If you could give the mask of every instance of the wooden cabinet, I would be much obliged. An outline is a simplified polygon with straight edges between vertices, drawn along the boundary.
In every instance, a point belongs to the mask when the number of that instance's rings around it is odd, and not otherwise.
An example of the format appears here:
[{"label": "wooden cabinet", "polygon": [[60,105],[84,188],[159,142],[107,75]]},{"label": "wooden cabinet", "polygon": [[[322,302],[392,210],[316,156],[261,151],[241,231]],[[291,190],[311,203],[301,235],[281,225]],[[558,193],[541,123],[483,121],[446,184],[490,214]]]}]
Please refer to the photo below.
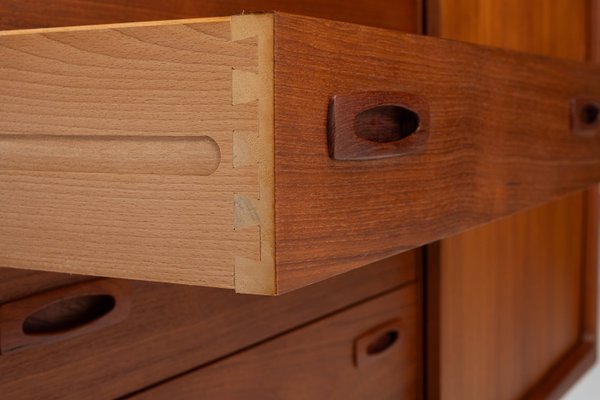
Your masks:
[{"label": "wooden cabinet", "polygon": [[600,97],[599,66],[547,58],[315,18],[275,13],[151,23],[3,32],[0,36],[0,70],[8,82],[0,87],[0,214],[7,224],[0,226],[0,264],[13,267],[228,288],[244,293],[281,294],[530,207],[600,180]]},{"label": "wooden cabinet", "polygon": [[143,399],[195,398],[249,399],[354,399],[358,400],[374,397],[378,399],[419,399],[421,376],[419,297],[417,286],[412,285],[360,305],[230,357],[204,368],[176,378],[133,397]]},{"label": "wooden cabinet", "polygon": [[[571,194],[559,200],[442,241],[431,249],[430,258],[437,261],[428,265],[430,300],[433,331],[429,338],[436,338],[430,347],[435,348],[428,372],[432,399],[505,399],[526,397],[538,399],[559,398],[596,359],[597,228],[597,187],[586,193]],[[439,2],[439,13],[432,23],[439,28],[436,33],[443,37],[575,60],[594,60],[593,48],[598,45],[598,35],[593,33],[600,25],[600,20],[593,10],[593,2],[575,1],[515,1],[443,0]]]},{"label": "wooden cabinet", "polygon": [[[575,193],[600,179],[599,68],[582,62],[598,56],[597,1],[369,0],[268,1],[40,0],[0,0],[0,30],[44,28],[0,33],[0,268],[0,395],[0,399],[71,398],[354,398],[477,399],[557,398],[594,362],[596,349],[597,193]],[[458,42],[405,34],[431,34]],[[282,294],[274,297],[235,294],[243,293]]]},{"label": "wooden cabinet", "polygon": [[[78,325],[64,331],[54,316],[48,319],[55,327],[43,340],[26,347],[0,354],[0,393],[2,397],[15,400],[36,398],[39,393],[48,393],[45,398],[64,399],[96,398],[101,399],[116,398],[142,389],[172,376],[183,373],[317,320],[325,318],[339,311],[417,281],[420,256],[414,251],[295,292],[277,297],[251,296],[215,289],[131,281],[114,281],[128,288],[129,297],[116,300],[129,302],[129,312],[120,322],[91,331],[69,335]],[[8,321],[10,306],[26,303],[41,279],[58,282],[64,275],[0,270],[0,291],[5,294],[10,287],[14,291],[11,300],[3,299],[0,308],[0,345],[4,339],[3,323]],[[421,312],[416,302],[418,291],[415,286],[397,305],[405,305],[409,317],[404,323],[408,340],[416,340]],[[379,317],[365,315],[373,324],[367,323],[364,330],[388,321],[387,316],[397,312],[395,303],[387,301],[381,309],[372,305],[365,310],[375,312]],[[352,360],[345,357],[352,348],[352,337],[341,355],[335,352],[329,360],[353,371]],[[67,293],[79,283],[47,289],[68,299]],[[413,356],[420,354],[420,346],[417,341],[410,346]],[[78,313],[67,304],[63,307],[67,316]],[[364,333],[361,325],[350,333],[357,335]],[[349,319],[352,324],[361,324],[366,321]],[[417,372],[417,363],[411,366],[413,375]],[[396,362],[405,363],[401,356]],[[345,373],[339,377],[346,382]]]}]

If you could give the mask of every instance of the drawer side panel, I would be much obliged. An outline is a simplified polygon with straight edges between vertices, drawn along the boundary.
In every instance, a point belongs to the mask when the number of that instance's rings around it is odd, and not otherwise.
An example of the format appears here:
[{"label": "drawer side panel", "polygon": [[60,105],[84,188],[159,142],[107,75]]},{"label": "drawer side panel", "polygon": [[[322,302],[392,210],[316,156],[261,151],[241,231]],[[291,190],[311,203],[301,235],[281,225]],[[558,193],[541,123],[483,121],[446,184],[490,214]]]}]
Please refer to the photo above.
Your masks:
[{"label": "drawer side panel", "polygon": [[[272,207],[260,206],[260,176],[272,163],[259,170],[260,155],[245,153],[258,148],[242,144],[259,140],[259,111],[270,106],[259,102],[259,93],[249,77],[271,78],[260,76],[259,51],[272,45],[258,32],[232,38],[232,18],[206,19],[6,32],[0,35],[0,221],[0,266],[233,288],[236,258],[260,261],[261,255],[261,223],[272,224]],[[271,16],[247,16],[237,20],[237,25],[269,23]],[[274,280],[272,269],[261,276],[267,280],[259,289],[271,294]],[[240,209],[237,199],[250,206]],[[242,98],[236,85],[245,87]],[[246,222],[237,225],[236,218]]]}]

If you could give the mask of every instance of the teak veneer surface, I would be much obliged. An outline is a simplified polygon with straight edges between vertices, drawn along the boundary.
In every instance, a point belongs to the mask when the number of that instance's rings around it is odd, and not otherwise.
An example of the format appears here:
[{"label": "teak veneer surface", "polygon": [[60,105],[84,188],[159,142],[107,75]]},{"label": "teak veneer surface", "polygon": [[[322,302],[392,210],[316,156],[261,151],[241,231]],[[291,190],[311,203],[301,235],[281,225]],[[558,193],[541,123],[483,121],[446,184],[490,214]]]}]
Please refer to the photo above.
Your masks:
[{"label": "teak veneer surface", "polygon": [[[372,300],[266,343],[181,377],[177,377],[130,398],[137,399],[209,398],[260,400],[266,398],[293,400],[316,399],[347,400],[361,400],[372,398],[379,400],[406,399],[420,399],[420,341],[420,316],[417,284],[404,288]],[[382,353],[380,359],[374,359],[367,365],[356,367],[353,362],[359,349],[355,345],[357,339],[366,332],[391,321],[396,321],[399,327],[397,342]]]},{"label": "teak veneer surface", "polygon": [[[578,137],[569,132],[569,101],[575,96],[599,96],[598,67],[320,19],[275,13],[210,19],[6,32],[0,34],[0,70],[5,78],[0,88],[0,190],[0,216],[6,222],[0,229],[0,264],[5,266],[233,288],[240,292],[270,294],[286,292],[490,221],[600,180],[600,136]],[[327,111],[331,96],[370,91],[398,91],[416,94],[429,105],[429,141],[418,151],[383,160],[335,161],[327,156]]]},{"label": "teak veneer surface", "polygon": [[[600,179],[600,135],[586,139],[573,137],[569,130],[569,101],[574,95],[600,92],[597,67],[520,53],[334,22],[282,14],[275,16],[275,200],[277,288],[283,292],[358,266],[362,263],[436,240],[550,200],[574,190],[584,188]],[[328,156],[326,138],[327,104],[332,96],[367,91],[397,91],[418,94],[429,103],[429,139],[425,151],[401,157],[366,161],[333,161]],[[583,70],[588,78],[580,80]]]},{"label": "teak veneer surface", "polygon": [[[558,399],[594,361],[596,352],[596,324],[598,199],[596,186],[588,193],[576,194],[444,240],[430,250],[427,267],[430,314],[428,318],[429,333],[428,398],[445,400],[486,399]],[[591,2],[562,0],[501,1],[475,0],[441,0],[437,14],[430,18],[429,30],[447,38],[578,60],[597,60],[588,50],[598,45],[600,36],[589,36],[591,26],[597,28],[600,20],[591,18]]]},{"label": "teak veneer surface", "polygon": [[257,12],[279,11],[349,22],[416,33],[420,32],[422,4],[421,0],[354,0],[350,2],[343,0],[227,0],[204,0],[200,1],[178,0],[165,1],[161,0],[32,0],[25,1],[17,0],[3,0],[0,4],[0,29],[16,29],[116,23],[184,18],[212,17]]},{"label": "teak veneer surface", "polygon": [[[217,289],[134,281],[117,280],[121,284],[130,286],[131,310],[125,320],[111,327],[48,345],[40,345],[14,353],[0,354],[0,398],[13,400],[38,398],[42,392],[45,399],[105,399],[123,396],[194,368],[355,304],[415,281],[421,261],[420,252],[412,251],[292,293],[277,297],[242,295]],[[82,277],[43,272],[0,269],[0,294],[11,293],[10,298],[3,297],[1,302],[16,301],[44,289],[60,290],[60,286]]]}]

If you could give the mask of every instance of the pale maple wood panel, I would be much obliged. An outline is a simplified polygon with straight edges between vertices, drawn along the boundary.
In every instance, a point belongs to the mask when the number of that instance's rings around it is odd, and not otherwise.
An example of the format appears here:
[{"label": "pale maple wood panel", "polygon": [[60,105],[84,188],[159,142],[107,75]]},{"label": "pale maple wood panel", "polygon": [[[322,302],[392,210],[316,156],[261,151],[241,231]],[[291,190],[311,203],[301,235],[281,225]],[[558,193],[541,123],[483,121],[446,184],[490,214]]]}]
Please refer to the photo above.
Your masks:
[{"label": "pale maple wood panel", "polygon": [[[435,262],[428,266],[430,302],[430,348],[428,375],[428,390],[430,398],[453,399],[473,399],[558,398],[593,363],[595,356],[595,318],[597,250],[597,195],[580,193],[445,240],[431,250],[430,256]],[[428,20],[440,22],[431,30],[447,38],[578,60],[584,60],[591,43],[588,37],[588,2],[563,0],[543,1],[517,1],[441,0],[438,5],[440,14]]]},{"label": "pale maple wood panel", "polygon": [[[0,219],[0,262],[2,266],[203,285],[272,293],[274,287],[272,245],[272,161],[269,87],[272,44],[269,15],[213,19],[5,32],[0,35]],[[235,268],[253,267],[252,279],[234,280]],[[257,134],[261,128],[269,134],[265,137]],[[243,156],[254,149],[254,157]],[[261,258],[269,264],[262,269]]]},{"label": "pale maple wood panel", "polygon": [[[43,393],[45,399],[107,399],[118,398],[242,349],[343,309],[415,281],[420,267],[420,253],[415,250],[295,292],[276,297],[244,295],[218,289],[134,281],[118,280],[119,284],[130,287],[131,309],[128,317],[122,322],[111,327],[50,344],[31,347],[20,352],[0,355],[0,392],[4,399],[33,399]],[[45,289],[60,290],[62,285],[77,282],[85,277],[35,271],[0,269],[0,302],[15,301]]]},{"label": "pale maple wood panel", "polygon": [[[239,399],[337,399],[342,400],[375,398],[379,400],[392,399],[420,399],[420,338],[418,286],[412,285],[355,307],[204,368],[174,379],[129,398],[138,399],[206,398]],[[359,348],[354,345],[365,333],[391,321],[398,321],[397,341],[368,363],[357,367],[353,361]]]},{"label": "pale maple wood panel", "polygon": [[[429,38],[278,13],[275,18],[275,177],[276,258],[278,290],[284,292],[359,266],[365,263],[454,234],[587,186],[600,179],[600,135],[586,139],[572,135],[569,130],[569,100],[579,93],[600,94],[597,68],[589,65]],[[327,108],[332,96],[366,91],[405,92],[420,95],[429,105],[429,139],[425,149],[400,157],[363,161],[334,161],[327,156]]]},{"label": "pale maple wood panel", "polygon": [[0,140],[0,153],[3,157],[0,161],[0,170],[10,170],[14,169],[49,172],[96,173],[172,175],[188,175],[209,176],[218,168],[220,161],[220,149],[216,142],[208,136],[192,136],[146,137],[142,138],[131,136],[64,136],[42,135],[1,135]]}]

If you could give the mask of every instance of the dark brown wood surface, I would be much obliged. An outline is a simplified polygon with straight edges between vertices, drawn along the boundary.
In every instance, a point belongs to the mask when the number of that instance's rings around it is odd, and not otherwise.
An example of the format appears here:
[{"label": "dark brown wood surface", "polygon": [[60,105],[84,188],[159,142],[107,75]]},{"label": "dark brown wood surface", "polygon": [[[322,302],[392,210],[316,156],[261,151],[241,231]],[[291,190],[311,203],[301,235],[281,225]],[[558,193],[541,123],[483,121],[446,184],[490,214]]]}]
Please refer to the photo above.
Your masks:
[{"label": "dark brown wood surface", "polygon": [[[596,322],[598,197],[596,187],[586,194],[574,194],[557,201],[442,241],[429,249],[427,270],[428,306],[428,341],[427,392],[430,399],[508,399],[521,398],[544,399],[559,398],[595,361]],[[428,19],[440,24],[429,28],[445,37],[577,60],[588,58],[588,48],[594,48],[594,38],[588,35],[588,29],[598,23],[598,19],[590,19],[589,2],[561,0],[535,0],[524,2],[517,0],[442,0],[436,3],[439,14]]]},{"label": "dark brown wood surface", "polygon": [[[43,393],[45,399],[115,398],[140,389],[281,333],[415,280],[420,260],[418,252],[410,252],[400,256],[280,297],[269,297],[242,295],[217,289],[128,281],[131,288],[131,310],[128,318],[112,327],[45,346],[41,345],[19,352],[0,355],[0,397],[10,399],[32,399]],[[0,269],[0,290],[15,284],[12,299],[33,293],[43,276],[46,281],[62,282],[58,274]]]},{"label": "dark brown wood surface", "polygon": [[[419,306],[417,285],[412,285],[303,328],[202,369],[172,380],[133,397],[139,399],[205,398],[210,399],[301,399],[362,400],[371,398],[379,400],[420,399],[420,349]],[[394,320],[403,327],[399,329],[396,324],[392,331],[398,333],[397,341],[385,349],[371,362],[358,368],[354,364],[355,341],[365,333]],[[361,348],[357,351],[367,351]]]},{"label": "dark brown wood surface", "polygon": [[4,304],[0,304],[0,353],[5,354],[15,351],[22,351],[34,346],[48,346],[54,343],[85,335],[98,330],[106,330],[128,317],[131,305],[128,281],[121,280],[101,279],[90,282],[85,282],[50,291],[41,292],[17,301]]},{"label": "dark brown wood surface", "polygon": [[280,11],[357,23],[410,32],[420,32],[421,0],[354,0],[350,2],[342,0],[310,0],[306,1],[288,0],[204,0],[200,1],[180,0],[165,1],[157,0],[32,0],[25,1],[14,0],[1,0],[0,5],[0,29],[15,29],[96,24],[202,17],[223,16],[262,11]]},{"label": "dark brown wood surface", "polygon": [[427,102],[418,95],[399,92],[363,92],[346,95],[336,95],[330,101],[328,115],[328,145],[330,158],[337,160],[366,160],[401,156],[425,151],[429,132],[429,115]]},{"label": "dark brown wood surface", "polygon": [[[599,68],[588,65],[448,41],[278,13],[275,18],[275,165],[276,253],[278,292],[285,292],[381,258],[448,236],[585,187],[600,179],[600,134],[585,138],[573,135],[569,129],[569,105],[572,97],[583,93],[600,98]],[[399,91],[418,94],[430,104],[430,132],[426,151],[402,157],[363,161],[336,161],[328,157],[326,124],[328,104],[332,96],[367,91]]]},{"label": "dark brown wood surface", "polygon": [[43,272],[27,270],[6,268],[0,268],[0,304],[6,303],[15,300],[37,293],[67,285],[88,281],[97,278],[81,275],[64,274]]}]

